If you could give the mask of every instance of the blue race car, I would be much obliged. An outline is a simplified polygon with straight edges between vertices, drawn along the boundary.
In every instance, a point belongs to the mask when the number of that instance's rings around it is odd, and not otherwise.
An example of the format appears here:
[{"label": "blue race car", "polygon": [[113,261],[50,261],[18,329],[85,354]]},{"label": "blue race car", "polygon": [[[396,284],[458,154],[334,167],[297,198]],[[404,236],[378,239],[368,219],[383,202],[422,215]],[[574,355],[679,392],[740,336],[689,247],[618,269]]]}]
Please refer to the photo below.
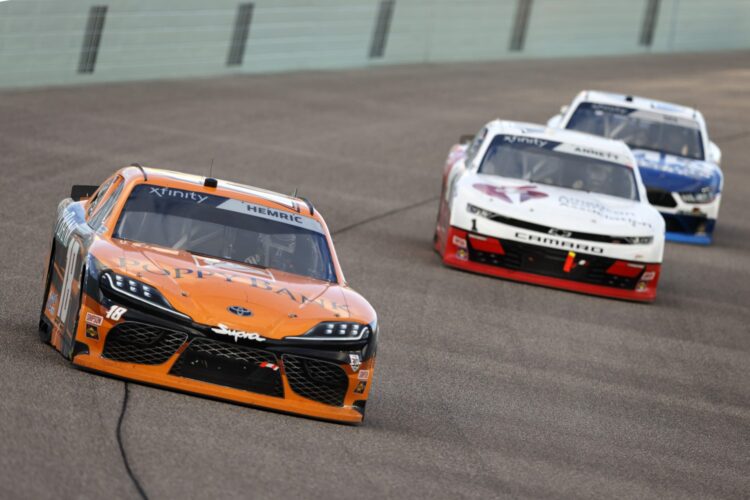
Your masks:
[{"label": "blue race car", "polygon": [[548,126],[579,131],[624,141],[634,153],[647,191],[649,202],[657,208],[666,221],[666,239],[670,241],[710,245],[718,216],[723,185],[723,175],[720,167],[721,151],[709,138],[703,116],[699,111],[674,104],[639,97],[593,91],[582,91],[569,106],[563,106],[559,114],[549,120]]}]

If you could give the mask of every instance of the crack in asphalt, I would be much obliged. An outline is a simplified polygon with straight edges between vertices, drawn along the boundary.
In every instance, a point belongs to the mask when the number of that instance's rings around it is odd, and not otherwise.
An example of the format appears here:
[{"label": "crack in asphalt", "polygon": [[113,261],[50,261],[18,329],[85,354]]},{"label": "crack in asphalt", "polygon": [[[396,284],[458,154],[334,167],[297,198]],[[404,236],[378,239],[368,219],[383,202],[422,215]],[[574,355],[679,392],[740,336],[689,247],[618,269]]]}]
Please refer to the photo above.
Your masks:
[{"label": "crack in asphalt", "polygon": [[437,195],[406,206],[397,208],[383,213],[372,216],[331,232],[332,235],[338,235],[342,233],[369,223],[403,212],[419,207],[438,200],[441,196]]},{"label": "crack in asphalt", "polygon": [[124,394],[123,401],[116,429],[116,437],[122,459],[127,473],[142,499],[148,500],[148,496],[139,481],[137,477],[131,468],[129,460],[124,446],[122,434],[122,428],[129,398],[129,383],[124,381]]}]

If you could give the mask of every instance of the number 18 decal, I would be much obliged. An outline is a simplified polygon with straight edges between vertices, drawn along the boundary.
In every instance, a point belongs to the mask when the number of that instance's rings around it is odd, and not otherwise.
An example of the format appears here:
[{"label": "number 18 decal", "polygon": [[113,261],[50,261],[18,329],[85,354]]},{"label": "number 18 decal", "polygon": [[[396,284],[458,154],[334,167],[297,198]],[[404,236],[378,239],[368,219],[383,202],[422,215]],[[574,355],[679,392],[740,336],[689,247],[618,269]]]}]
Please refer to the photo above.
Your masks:
[{"label": "number 18 decal", "polygon": [[106,314],[106,318],[115,321],[119,321],[123,315],[128,311],[124,307],[112,305],[109,309]]}]

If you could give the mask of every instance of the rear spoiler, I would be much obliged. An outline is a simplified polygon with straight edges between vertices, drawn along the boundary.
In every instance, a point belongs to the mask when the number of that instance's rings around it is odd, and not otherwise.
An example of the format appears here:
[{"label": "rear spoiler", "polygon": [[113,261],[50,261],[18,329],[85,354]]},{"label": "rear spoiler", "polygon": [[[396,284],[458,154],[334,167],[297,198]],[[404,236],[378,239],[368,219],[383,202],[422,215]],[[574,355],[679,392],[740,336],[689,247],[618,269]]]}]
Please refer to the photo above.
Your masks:
[{"label": "rear spoiler", "polygon": [[81,185],[72,185],[70,197],[75,201],[78,201],[89,198],[95,193],[99,186]]}]

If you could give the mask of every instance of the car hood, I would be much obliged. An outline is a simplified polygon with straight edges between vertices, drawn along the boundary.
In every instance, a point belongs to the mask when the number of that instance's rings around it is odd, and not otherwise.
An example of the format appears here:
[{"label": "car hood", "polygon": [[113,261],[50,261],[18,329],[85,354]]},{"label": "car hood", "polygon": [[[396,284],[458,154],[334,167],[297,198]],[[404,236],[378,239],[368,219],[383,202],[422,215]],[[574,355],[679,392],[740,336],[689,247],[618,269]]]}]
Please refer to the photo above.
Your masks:
[{"label": "car hood", "polygon": [[[374,311],[362,297],[348,287],[307,278],[271,269],[264,269],[217,259],[198,256],[182,251],[115,239],[98,238],[90,252],[105,268],[139,280],[158,290],[175,309],[190,316],[194,322],[210,326],[222,324],[231,329],[258,333],[265,337],[275,339],[304,333],[321,321],[340,321],[351,320],[366,323],[376,320]],[[241,316],[230,312],[233,305],[252,311],[250,316]]]},{"label": "car hood", "polygon": [[613,236],[643,236],[657,233],[662,230],[663,222],[658,212],[650,204],[604,195],[540,184],[531,183],[514,179],[478,174],[470,174],[461,179],[458,189],[465,202],[458,201],[457,210],[465,210],[465,203],[470,203],[489,211],[523,221],[561,229]]},{"label": "car hood", "polygon": [[719,166],[708,162],[647,150],[633,149],[644,184],[648,187],[654,189],[659,189],[670,192],[697,192],[704,188],[709,187],[716,192],[720,192],[722,180],[722,173]]}]

